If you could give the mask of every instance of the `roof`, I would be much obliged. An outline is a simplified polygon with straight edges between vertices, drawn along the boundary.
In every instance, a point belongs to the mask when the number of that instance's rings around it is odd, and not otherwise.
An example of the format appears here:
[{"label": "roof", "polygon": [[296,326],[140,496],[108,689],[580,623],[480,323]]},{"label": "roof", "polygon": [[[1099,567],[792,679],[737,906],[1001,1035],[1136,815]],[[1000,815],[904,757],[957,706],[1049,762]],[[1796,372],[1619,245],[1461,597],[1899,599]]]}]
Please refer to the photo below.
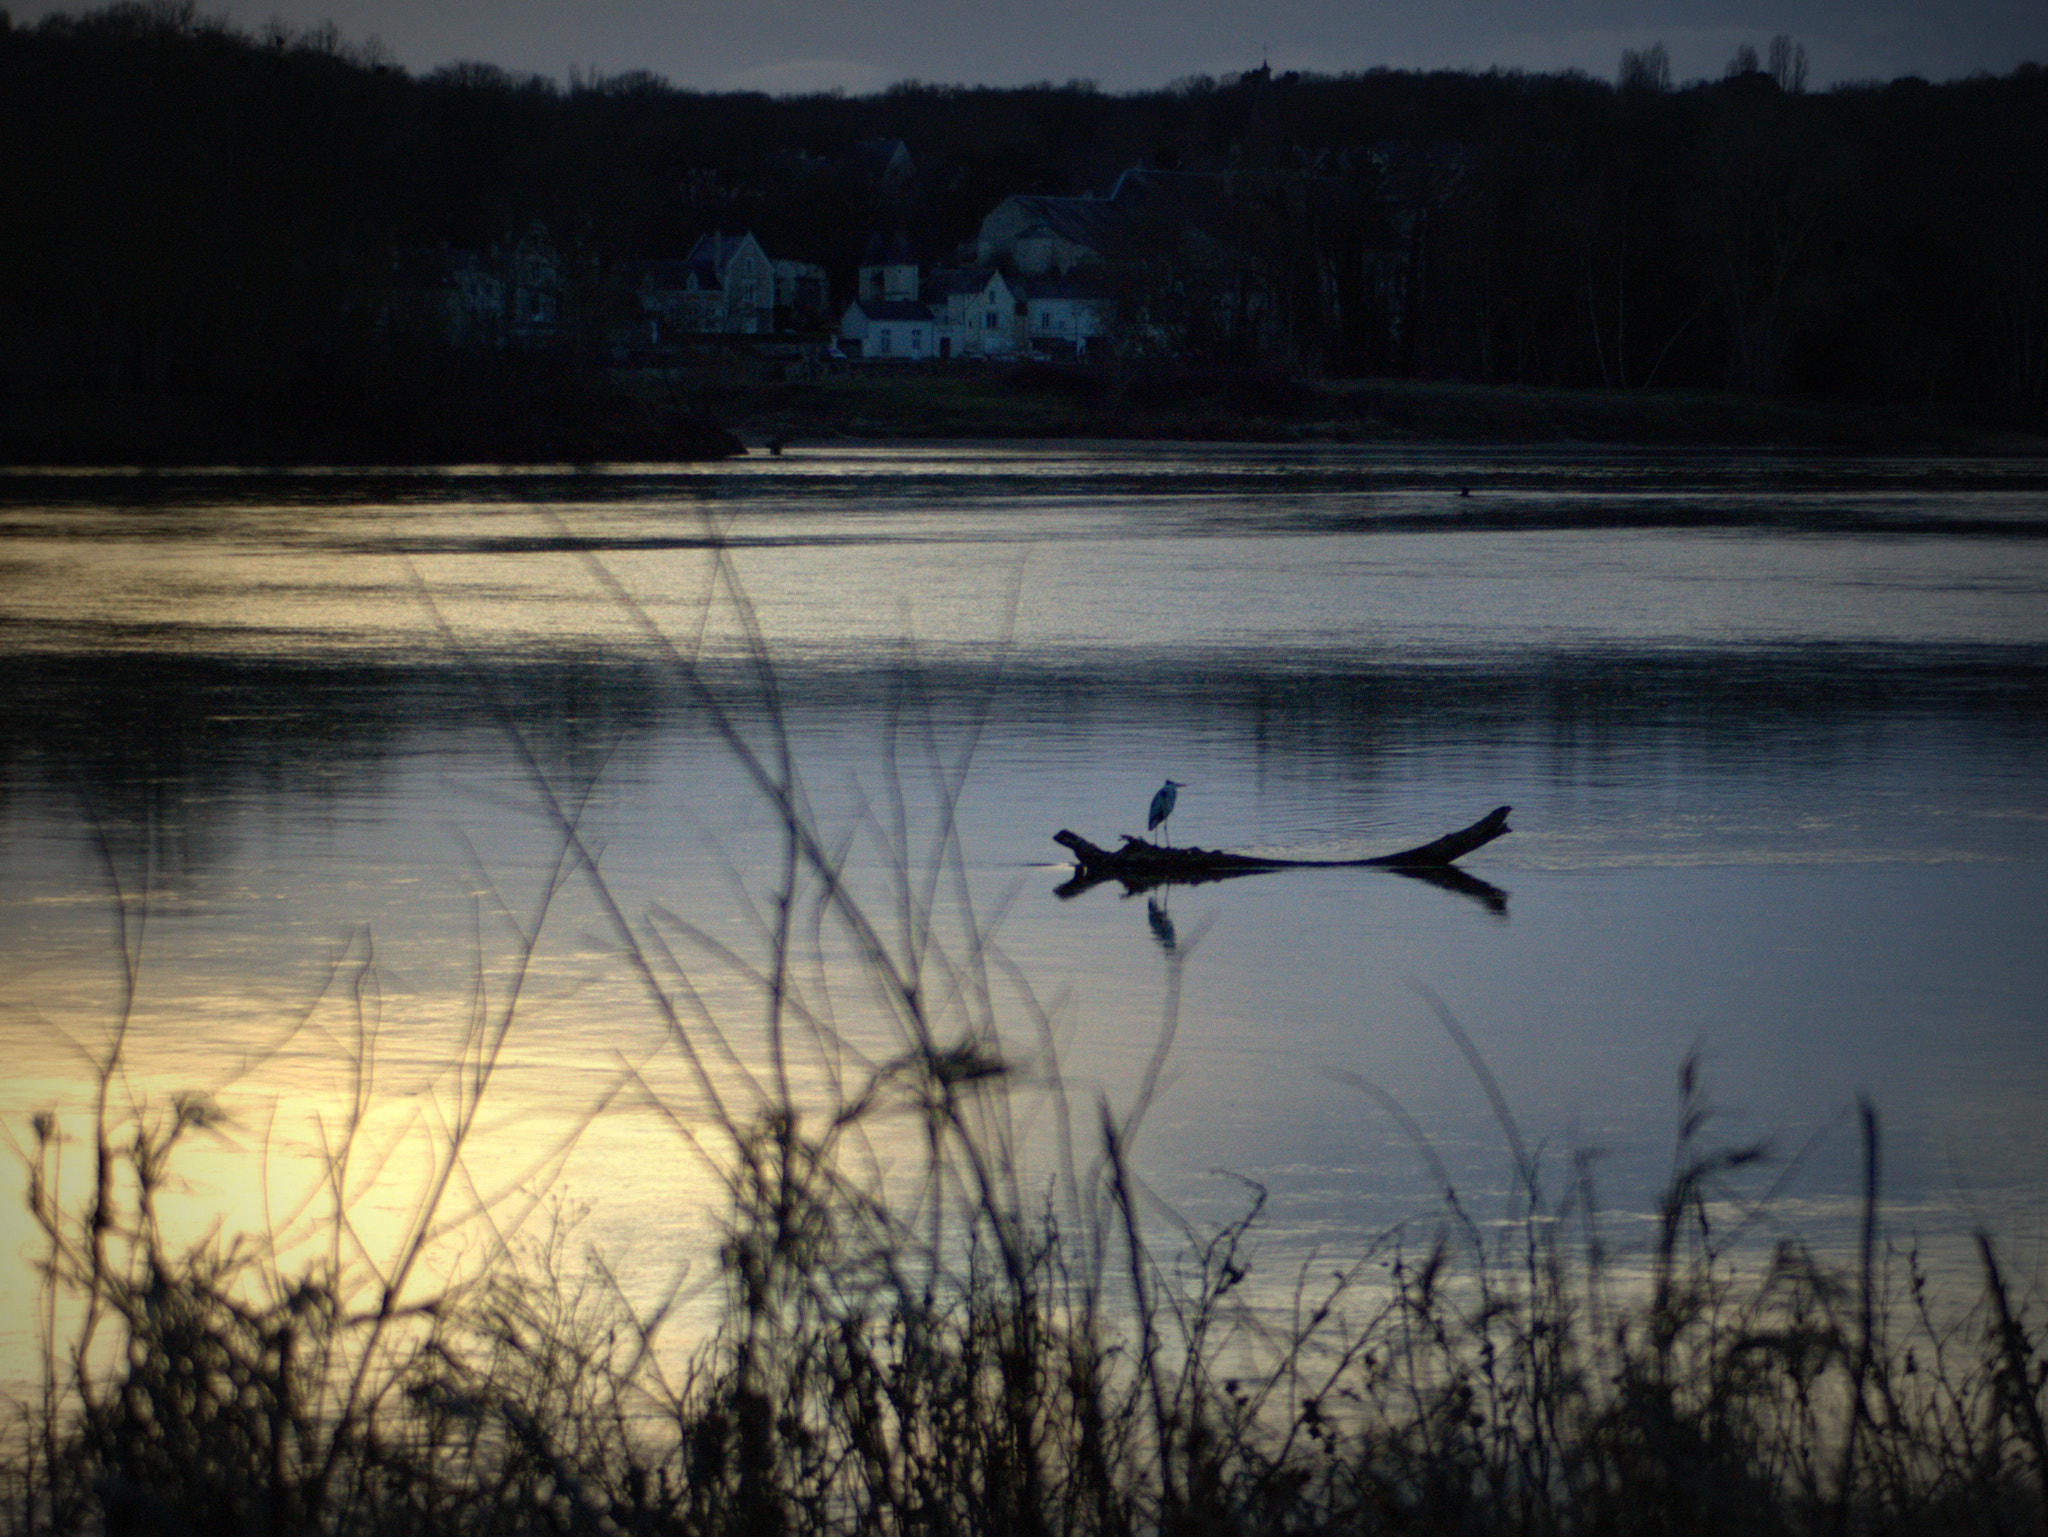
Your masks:
[{"label": "roof", "polygon": [[870,175],[878,178],[886,185],[899,182],[914,174],[914,165],[906,144],[899,138],[875,138],[856,142],[852,148],[852,159]]},{"label": "roof", "polygon": [[735,236],[726,235],[722,231],[701,236],[693,246],[687,259],[691,263],[709,261],[722,268],[729,263],[740,247],[753,239],[751,232]]},{"label": "roof", "polygon": [[1107,200],[1089,197],[1054,196],[1019,194],[1009,199],[1023,214],[1026,227],[1041,226],[1057,237],[1098,252],[1114,251],[1127,241],[1130,222],[1129,209]]},{"label": "roof", "polygon": [[857,299],[853,304],[871,321],[906,322],[931,322],[933,317],[929,308],[921,302],[906,300]]},{"label": "roof", "polygon": [[727,235],[721,231],[699,237],[686,260],[687,266],[696,269],[700,288],[723,288],[725,273],[742,246],[751,243],[760,251],[759,243],[750,231],[737,236]]},{"label": "roof", "polygon": [[1049,276],[1022,276],[1013,281],[1013,286],[1028,299],[1064,299],[1086,301],[1101,301],[1110,298],[1108,290],[1102,283],[1080,276]]},{"label": "roof", "polygon": [[978,294],[986,290],[997,275],[993,268],[946,268],[936,269],[926,276],[921,287],[925,302],[936,302],[950,296],[960,294]]}]

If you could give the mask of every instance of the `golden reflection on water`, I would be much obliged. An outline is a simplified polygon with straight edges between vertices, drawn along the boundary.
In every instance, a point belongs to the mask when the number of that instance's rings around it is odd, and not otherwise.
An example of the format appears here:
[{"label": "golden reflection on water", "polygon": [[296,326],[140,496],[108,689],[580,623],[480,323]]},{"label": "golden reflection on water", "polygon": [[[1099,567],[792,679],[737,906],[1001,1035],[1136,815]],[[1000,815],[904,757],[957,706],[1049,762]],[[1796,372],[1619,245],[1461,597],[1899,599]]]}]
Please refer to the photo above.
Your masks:
[{"label": "golden reflection on water", "polygon": [[[668,1347],[687,1352],[714,1320],[719,1299],[716,1242],[729,1211],[730,1131],[747,1129],[786,1095],[814,1128],[879,1084],[873,1107],[847,1141],[853,1174],[896,1184],[921,1179],[923,1131],[890,1073],[901,1042],[874,1013],[859,966],[835,945],[801,958],[780,1064],[769,1048],[760,971],[743,960],[662,972],[671,1021],[574,891],[562,893],[533,954],[480,940],[466,925],[468,891],[433,893],[416,884],[389,907],[385,937],[360,928],[309,956],[307,921],[273,924],[260,889],[220,908],[197,891],[172,887],[128,907],[138,989],[124,1010],[112,896],[63,904],[71,915],[37,963],[7,971],[0,1003],[14,1069],[0,1085],[0,1119],[33,1159],[32,1119],[50,1117],[58,1202],[75,1219],[90,1208],[94,1178],[95,1100],[104,1082],[119,1209],[132,1213],[136,1187],[122,1155],[140,1130],[166,1126],[179,1096],[201,1096],[215,1115],[184,1133],[155,1202],[169,1251],[212,1243],[263,1256],[251,1280],[335,1266],[361,1306],[424,1232],[430,1240],[406,1295],[416,1301],[507,1251],[524,1263],[565,1223],[573,1267],[588,1247],[643,1313],[685,1283]],[[21,1390],[38,1370],[40,1304],[33,1267],[45,1246],[23,1201],[0,1209],[0,1389]],[[709,950],[737,957],[744,926]],[[79,1317],[67,1299],[59,1323]]]},{"label": "golden reflection on water", "polygon": [[[578,1238],[609,1250],[612,1269],[643,1304],[678,1268],[694,1264],[706,1280],[724,1195],[714,1168],[677,1128],[692,1128],[712,1154],[724,1151],[691,1076],[644,1033],[638,1049],[602,1008],[567,1031],[541,1017],[531,1033],[516,1019],[484,1081],[486,1044],[466,1035],[465,998],[413,999],[367,1029],[347,999],[326,1000],[280,1043],[269,998],[225,992],[163,1012],[145,1000],[122,1032],[105,1123],[118,1168],[117,1209],[132,1213],[136,1186],[122,1155],[140,1129],[165,1126],[179,1095],[203,1095],[219,1118],[183,1133],[155,1204],[169,1251],[209,1242],[255,1250],[287,1278],[335,1262],[364,1297],[395,1269],[421,1230],[431,1235],[411,1299],[469,1273],[505,1245],[525,1256],[561,1217],[589,1219]],[[74,1217],[90,1208],[94,1176],[96,1068],[114,1059],[105,1024],[51,1018],[44,1049],[16,1062],[0,1092],[0,1120],[34,1157],[33,1117],[49,1117],[57,1198]],[[34,1261],[44,1244],[18,1191],[0,1211],[0,1386],[26,1383],[36,1366]],[[274,1042],[253,1066],[242,1045],[268,1034]]]}]

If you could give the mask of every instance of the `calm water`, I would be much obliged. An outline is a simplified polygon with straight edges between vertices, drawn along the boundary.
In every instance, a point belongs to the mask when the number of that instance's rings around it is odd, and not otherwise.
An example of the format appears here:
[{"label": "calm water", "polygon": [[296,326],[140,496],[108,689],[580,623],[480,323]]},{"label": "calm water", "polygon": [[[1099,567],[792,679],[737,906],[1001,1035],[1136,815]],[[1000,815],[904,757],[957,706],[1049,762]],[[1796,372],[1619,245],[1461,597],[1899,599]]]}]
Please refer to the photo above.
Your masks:
[{"label": "calm water", "polygon": [[[940,876],[930,975],[954,1028],[991,1012],[1020,1071],[1016,1133],[1053,1167],[1064,1104],[1084,1141],[1099,1096],[1128,1111],[1156,1075],[1136,1154],[1162,1204],[1201,1224],[1237,1211],[1245,1177],[1273,1191],[1267,1251],[1277,1270],[1439,1208],[1420,1155],[1358,1075],[1401,1103],[1480,1218],[1508,1210],[1506,1134],[1429,998],[1460,1020],[1555,1184],[1592,1148],[1612,1234],[1626,1245],[1671,1158],[1678,1064],[1697,1051],[1727,1139],[1770,1138],[1779,1158],[1729,1199],[1768,1197],[1756,1230],[1840,1242],[1858,1202],[1857,1096],[1880,1108],[1892,1229],[1943,1263],[1983,1223],[2038,1287],[2048,1257],[2048,464],[1663,455],[939,448],[811,452],[701,469],[579,473],[0,475],[0,1120],[18,1142],[38,1108],[78,1117],[118,1004],[110,878],[148,909],[123,1094],[210,1090],[235,1119],[188,1164],[192,1219],[288,1227],[368,1054],[377,1174],[357,1186],[366,1210],[401,1210],[465,1019],[501,1005],[558,848],[535,779],[576,800],[612,895],[688,1004],[691,1059],[650,1007],[587,883],[569,883],[550,907],[472,1160],[478,1187],[585,1207],[580,1233],[645,1290],[705,1256],[716,1200],[677,1126],[772,1079],[755,983],[778,880],[775,828],[653,636],[688,653],[750,741],[773,742],[752,644],[766,648],[807,798],[894,940],[896,848],[917,891],[952,774],[964,881]],[[1126,899],[1113,886],[1062,898],[1057,829],[1113,843],[1167,774],[1183,781],[1177,840],[1339,858],[1417,843],[1509,802],[1515,832],[1466,861],[1487,898],[1361,869],[1292,872]],[[902,1047],[856,980],[802,982],[830,1029],[795,1041],[789,1070],[814,1103],[864,1079]],[[729,548],[746,607],[711,580],[713,542]],[[27,1283],[17,1266],[0,1283],[0,1317],[21,1318]],[[28,1238],[10,1198],[0,1240],[9,1264]]]}]

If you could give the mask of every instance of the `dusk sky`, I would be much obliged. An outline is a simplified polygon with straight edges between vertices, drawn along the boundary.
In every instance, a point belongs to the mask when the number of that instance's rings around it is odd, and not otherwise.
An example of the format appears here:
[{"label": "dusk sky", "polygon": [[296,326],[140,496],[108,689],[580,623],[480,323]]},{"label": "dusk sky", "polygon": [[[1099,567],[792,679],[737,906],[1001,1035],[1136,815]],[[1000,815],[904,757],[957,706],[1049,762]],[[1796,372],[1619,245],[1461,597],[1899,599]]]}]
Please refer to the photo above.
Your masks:
[{"label": "dusk sky", "polygon": [[[2048,60],[2048,0],[1481,0],[1033,0],[580,0],[258,0],[222,5],[200,0],[200,10],[254,32],[273,16],[298,30],[331,20],[352,45],[375,40],[414,74],[464,60],[567,80],[574,74],[650,71],[683,88],[791,93],[836,88],[863,95],[902,80],[997,85],[1082,78],[1114,92],[1152,89],[1193,74],[1231,74],[1268,60],[1274,69],[1334,73],[1390,68],[1578,70],[1612,80],[1623,50],[1666,44],[1676,82],[1719,75],[1743,43],[1765,52],[1773,35],[1788,34],[1807,51],[1811,87],[1913,75],[1939,81]],[[10,5],[18,23],[93,6]]]}]

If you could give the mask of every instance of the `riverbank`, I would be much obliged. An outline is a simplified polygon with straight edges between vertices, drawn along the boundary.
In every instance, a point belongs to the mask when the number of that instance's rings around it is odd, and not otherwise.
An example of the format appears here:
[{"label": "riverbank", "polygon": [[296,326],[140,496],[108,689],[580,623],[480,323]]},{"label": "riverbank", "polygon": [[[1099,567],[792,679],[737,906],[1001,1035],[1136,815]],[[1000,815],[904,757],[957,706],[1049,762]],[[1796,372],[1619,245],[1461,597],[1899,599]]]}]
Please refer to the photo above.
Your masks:
[{"label": "riverbank", "polygon": [[21,466],[686,462],[803,442],[980,439],[1089,439],[1205,442],[1590,445],[1970,454],[2048,454],[2048,431],[1889,406],[1741,395],[1732,392],[1563,390],[1396,380],[1312,380],[1254,369],[981,364],[793,366],[727,356],[683,368],[618,370],[599,378],[402,395],[333,407],[245,408],[182,397],[66,397],[11,401],[0,415],[0,463]]},{"label": "riverbank", "polygon": [[375,466],[699,461],[730,457],[746,451],[742,442],[718,420],[631,382],[558,380],[401,392],[331,404],[294,403],[247,406],[185,396],[59,396],[7,401],[0,408],[0,466]]},{"label": "riverbank", "polygon": [[1806,448],[1877,452],[2048,453],[2048,435],[1897,408],[1701,391],[1591,391],[1385,380],[1306,380],[1266,371],[1216,368],[1132,370],[964,363],[951,365],[859,367],[820,377],[770,383],[727,381],[715,390],[721,415],[749,445],[810,439],[1091,438],[1185,441],[1588,444],[1752,448]]}]

